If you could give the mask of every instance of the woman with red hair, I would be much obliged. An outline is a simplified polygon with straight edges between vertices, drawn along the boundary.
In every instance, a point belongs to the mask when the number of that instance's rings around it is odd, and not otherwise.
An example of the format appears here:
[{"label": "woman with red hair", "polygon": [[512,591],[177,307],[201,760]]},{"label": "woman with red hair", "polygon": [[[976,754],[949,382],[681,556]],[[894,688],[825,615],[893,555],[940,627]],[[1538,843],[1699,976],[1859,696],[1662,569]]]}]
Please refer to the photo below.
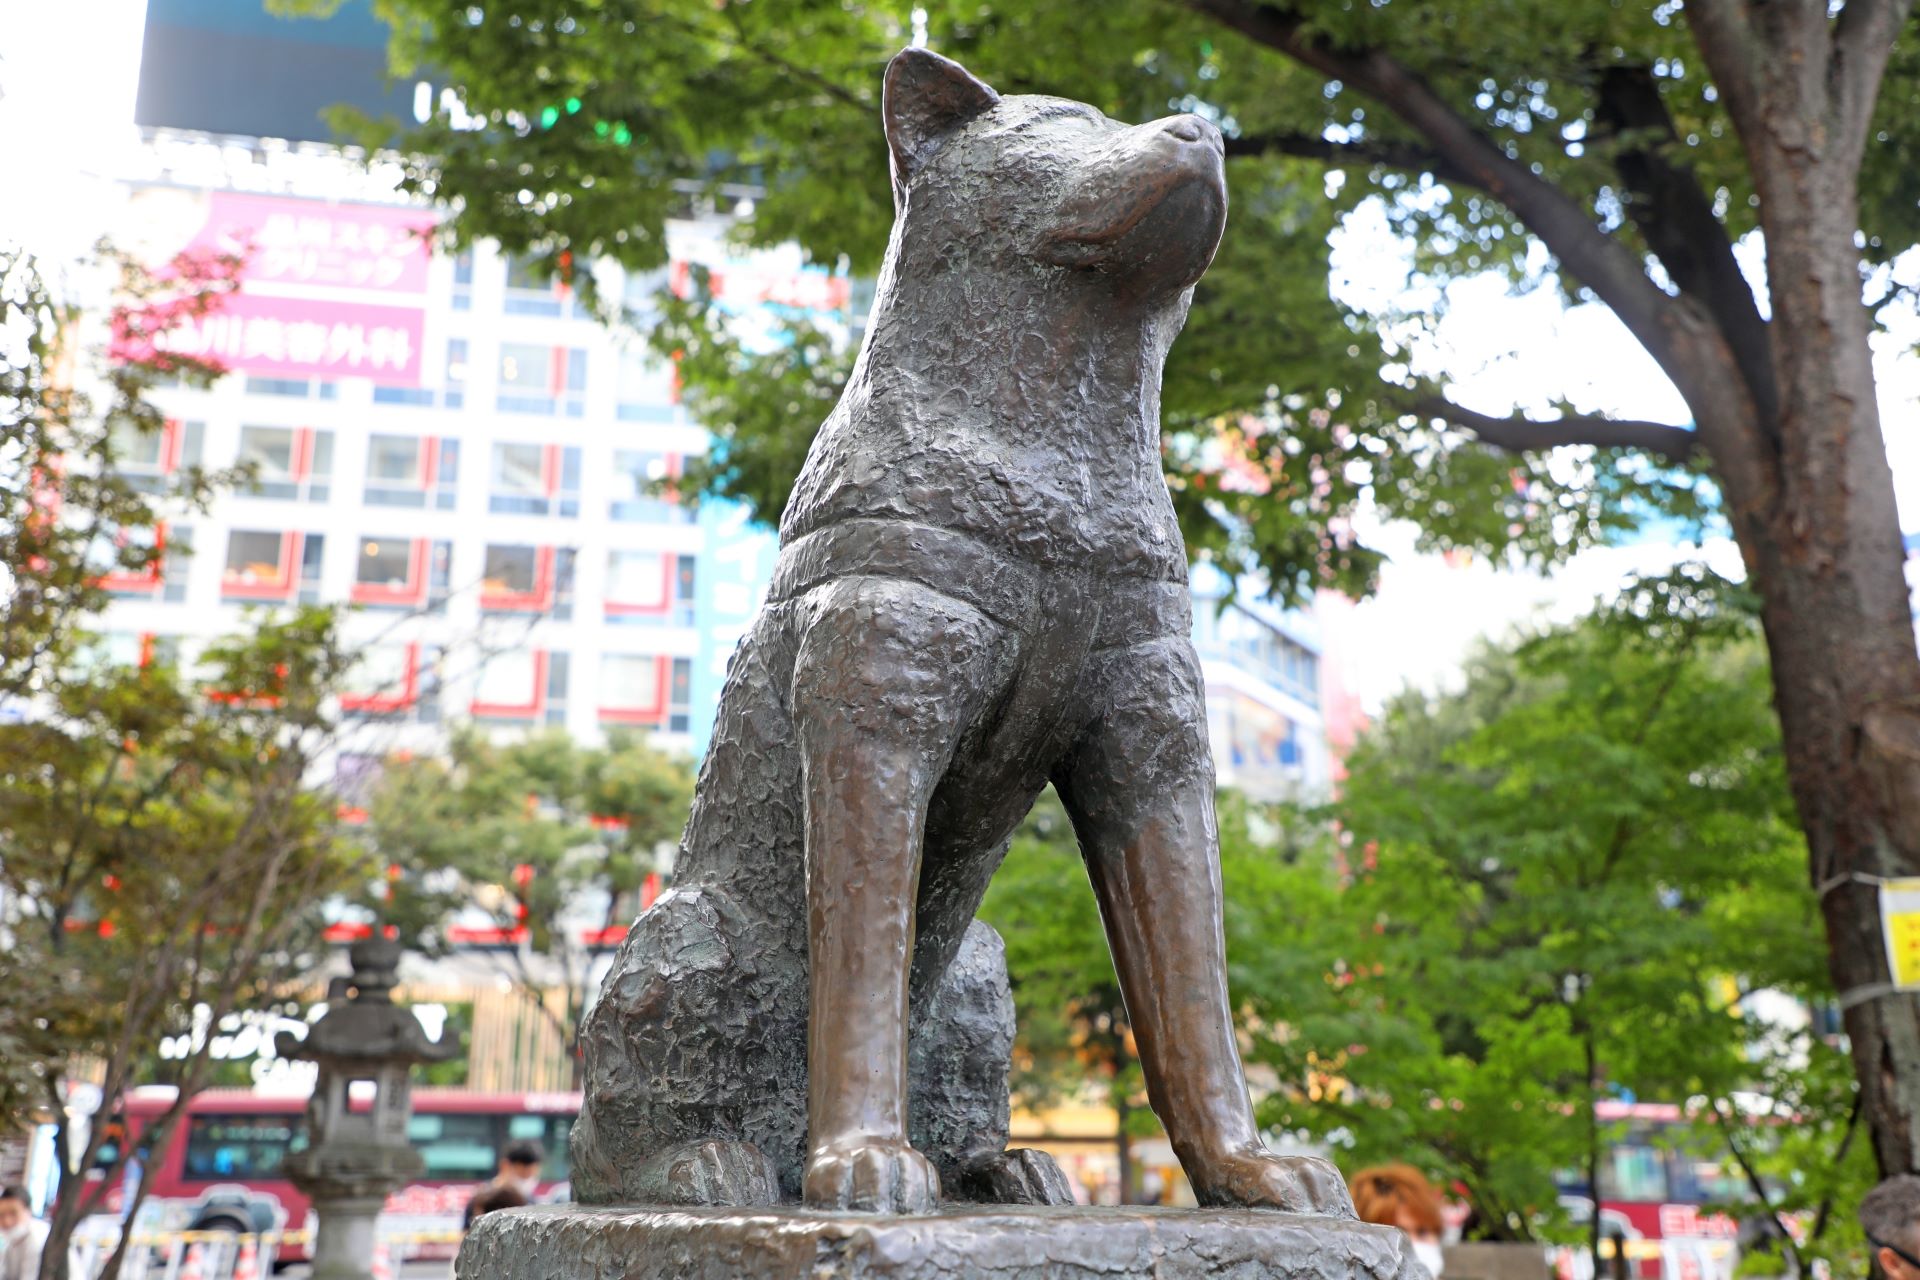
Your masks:
[{"label": "woman with red hair", "polygon": [[1442,1269],[1441,1237],[1444,1225],[1440,1193],[1418,1169],[1406,1164],[1392,1164],[1360,1170],[1350,1181],[1350,1190],[1361,1221],[1401,1228],[1412,1239],[1415,1255],[1438,1280]]}]

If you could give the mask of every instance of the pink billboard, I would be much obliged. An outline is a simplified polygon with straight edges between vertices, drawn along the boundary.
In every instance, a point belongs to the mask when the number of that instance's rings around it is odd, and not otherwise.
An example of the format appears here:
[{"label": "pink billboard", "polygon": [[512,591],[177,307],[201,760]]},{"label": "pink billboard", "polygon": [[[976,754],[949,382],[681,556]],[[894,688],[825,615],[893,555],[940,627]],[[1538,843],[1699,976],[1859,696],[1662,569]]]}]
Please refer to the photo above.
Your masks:
[{"label": "pink billboard", "polygon": [[331,204],[320,201],[215,190],[206,218],[188,249],[245,255],[244,280],[259,284],[326,287],[418,293],[426,288],[430,252],[427,237],[436,223],[432,212],[413,208],[355,204]]},{"label": "pink billboard", "polygon": [[418,308],[274,297],[240,293],[227,296],[208,314],[183,320],[159,336],[155,344],[162,351],[214,361],[229,369],[267,376],[336,378],[366,377],[387,385],[419,385],[424,312]]}]

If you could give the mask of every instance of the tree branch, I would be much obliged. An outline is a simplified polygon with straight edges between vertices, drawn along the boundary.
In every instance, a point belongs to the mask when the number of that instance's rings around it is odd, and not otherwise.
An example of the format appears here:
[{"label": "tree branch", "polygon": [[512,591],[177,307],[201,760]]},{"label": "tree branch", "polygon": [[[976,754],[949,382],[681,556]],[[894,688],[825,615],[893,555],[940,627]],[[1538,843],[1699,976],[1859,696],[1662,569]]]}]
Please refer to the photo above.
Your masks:
[{"label": "tree branch", "polygon": [[1452,185],[1480,188],[1470,176],[1436,151],[1413,143],[1373,140],[1338,142],[1307,134],[1283,133],[1263,133],[1226,138],[1225,147],[1227,157],[1277,154],[1319,160],[1334,164],[1378,165],[1413,172],[1427,172]]},{"label": "tree branch", "polygon": [[1608,134],[1623,140],[1612,158],[1627,191],[1626,211],[1681,291],[1700,300],[1715,318],[1748,387],[1763,424],[1771,436],[1778,413],[1778,394],[1772,364],[1770,331],[1732,251],[1732,245],[1692,167],[1669,158],[1679,143],[1678,133],[1650,68],[1615,64],[1602,70],[1597,83],[1596,120]]},{"label": "tree branch", "polygon": [[1471,432],[1482,442],[1512,452],[1540,451],[1570,445],[1636,449],[1655,454],[1677,463],[1686,463],[1701,443],[1694,430],[1645,420],[1612,419],[1594,415],[1571,415],[1548,421],[1486,415],[1459,406],[1442,397],[1429,395],[1415,399],[1413,409],[1425,417],[1440,418]]},{"label": "tree branch", "polygon": [[1912,13],[1914,0],[1848,0],[1834,23],[1833,49],[1828,66],[1827,83],[1841,140],[1856,156],[1864,142],[1878,96],[1882,78],[1899,30]]},{"label": "tree branch", "polygon": [[1775,1205],[1762,1179],[1735,1138],[1734,1122],[1737,1117],[1737,1111],[1731,1116],[1722,1111],[1720,1097],[1710,1097],[1711,1110],[1722,1131],[1723,1138],[1729,1151],[1734,1157],[1755,1196],[1779,1233],[1778,1237],[1795,1275],[1805,1274],[1794,1238],[1779,1210]]},{"label": "tree branch", "polygon": [[1378,48],[1339,49],[1324,37],[1310,32],[1302,16],[1288,6],[1256,0],[1186,0],[1188,7],[1327,76],[1348,84],[1385,105],[1477,186],[1506,206],[1548,246],[1566,271],[1602,297],[1634,335],[1671,373],[1688,358],[1679,348],[1681,324],[1675,301],[1651,281],[1634,252],[1599,228],[1586,209],[1514,158],[1445,102],[1432,87],[1390,55]]}]

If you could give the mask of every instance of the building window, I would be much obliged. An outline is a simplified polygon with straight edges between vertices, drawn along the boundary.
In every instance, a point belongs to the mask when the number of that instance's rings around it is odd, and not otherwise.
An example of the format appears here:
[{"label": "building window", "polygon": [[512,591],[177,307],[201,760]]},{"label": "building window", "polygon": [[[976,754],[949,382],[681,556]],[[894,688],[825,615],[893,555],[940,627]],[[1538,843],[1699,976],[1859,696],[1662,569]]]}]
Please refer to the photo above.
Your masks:
[{"label": "building window", "polygon": [[1319,705],[1318,655],[1287,635],[1234,605],[1221,612],[1209,607],[1196,610],[1194,640],[1201,654],[1241,667],[1310,706]]},{"label": "building window", "polygon": [[470,711],[477,719],[564,724],[569,667],[566,652],[533,649],[518,649],[488,655],[480,670]]},{"label": "building window", "polygon": [[612,550],[609,559],[604,609],[606,621],[615,625],[659,625],[690,626],[694,624],[696,558],[653,551]]},{"label": "building window", "polygon": [[349,821],[364,822],[384,772],[384,757],[374,753],[341,752],[336,758],[333,786],[340,808],[340,816]]},{"label": "building window", "polygon": [[324,535],[288,531],[234,530],[229,533],[222,580],[223,600],[318,603],[324,544]]},{"label": "building window", "polygon": [[124,421],[116,423],[112,431],[113,465],[132,489],[145,493],[160,493],[171,487],[171,480],[179,471],[200,465],[204,435],[204,423],[168,419],[156,430],[143,431]]},{"label": "building window", "polygon": [[455,338],[448,341],[446,366],[442,387],[438,390],[428,387],[374,385],[373,402],[380,404],[458,409],[464,406],[464,386],[467,364],[467,340]]},{"label": "building window", "polygon": [[451,438],[376,434],[369,437],[363,498],[367,506],[450,509],[455,505],[460,442]]},{"label": "building window", "polygon": [[351,600],[366,607],[415,609],[435,613],[442,612],[450,591],[451,544],[447,542],[371,535],[361,539]]},{"label": "building window", "polygon": [[600,666],[598,717],[603,723],[646,726],[673,732],[688,732],[690,718],[691,659],[661,655],[603,654]]},{"label": "building window", "polygon": [[[192,550],[191,529],[161,521],[151,526],[101,534],[90,550],[89,560],[98,572],[98,585],[115,597],[177,603],[186,600],[188,563]],[[143,563],[129,568],[123,552],[135,547],[147,554]]]},{"label": "building window", "polygon": [[579,314],[570,289],[558,276],[550,276],[544,267],[523,254],[508,257],[506,269],[506,290],[503,310],[506,314],[569,317]]},{"label": "building window", "polygon": [[498,443],[494,444],[489,509],[498,514],[555,515],[568,518],[578,517],[581,470],[580,448],[573,446]]},{"label": "building window", "polygon": [[584,349],[505,343],[500,348],[497,408],[500,412],[584,417],[588,353]]},{"label": "building window", "polygon": [[544,613],[559,621],[571,620],[575,553],[572,549],[534,546],[489,544],[486,549],[481,592],[481,608],[488,612]]},{"label": "building window", "polygon": [[452,298],[453,310],[462,311],[471,310],[474,263],[471,249],[459,253],[454,260],[454,280]]},{"label": "building window", "polygon": [[341,711],[357,717],[429,723],[439,718],[439,650],[414,644],[371,644],[360,651],[341,697]]},{"label": "building window", "polygon": [[111,631],[98,635],[93,642],[81,646],[77,655],[81,663],[90,669],[113,668],[135,668],[144,669],[155,666],[178,667],[181,654],[181,637],[149,632]]},{"label": "building window", "polygon": [[337,398],[337,383],[327,380],[260,377],[250,375],[246,378],[245,389],[248,394],[269,396],[299,398],[316,398],[322,400],[333,400]]},{"label": "building window", "polygon": [[334,437],[332,430],[258,426],[242,426],[237,462],[254,467],[255,477],[246,492],[249,496],[282,500],[325,502],[329,499]]},{"label": "building window", "polygon": [[677,420],[678,389],[676,371],[672,364],[639,351],[625,352],[620,362],[615,415],[620,421],[670,423]]},{"label": "building window", "polygon": [[686,523],[692,521],[693,513],[680,504],[671,487],[662,485],[681,474],[681,460],[679,454],[639,450],[616,450],[613,457],[613,494],[609,506],[610,519],[623,522]]}]

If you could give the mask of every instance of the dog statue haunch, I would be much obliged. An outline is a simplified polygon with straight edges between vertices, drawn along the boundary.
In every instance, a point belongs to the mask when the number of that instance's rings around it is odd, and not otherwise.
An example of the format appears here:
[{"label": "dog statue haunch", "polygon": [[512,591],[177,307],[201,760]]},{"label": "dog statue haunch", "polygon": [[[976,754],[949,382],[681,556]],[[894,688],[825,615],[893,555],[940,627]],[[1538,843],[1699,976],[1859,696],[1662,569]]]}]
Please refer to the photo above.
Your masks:
[{"label": "dog statue haunch", "polygon": [[1160,467],[1159,386],[1163,361],[1225,225],[1223,144],[1213,125],[1188,114],[1129,128],[1071,100],[1000,96],[950,60],[908,49],[888,65],[883,102],[898,211],[863,350],[839,404],[818,435],[781,523],[782,547],[767,605],[733,659],[678,864],[676,886],[636,923],[585,1025],[586,1097],[573,1140],[575,1197],[597,1203],[769,1204],[798,1196],[813,1207],[914,1213],[950,1196],[1064,1204],[1065,1178],[1044,1154],[1006,1149],[1012,1016],[999,938],[972,918],[1016,825],[1049,780],[1070,811],[1102,912],[1153,1105],[1202,1203],[1351,1213],[1345,1187],[1328,1163],[1269,1154],[1258,1137],[1231,1023],[1223,955],[1221,888],[1201,671],[1192,647],[1184,550]]}]

